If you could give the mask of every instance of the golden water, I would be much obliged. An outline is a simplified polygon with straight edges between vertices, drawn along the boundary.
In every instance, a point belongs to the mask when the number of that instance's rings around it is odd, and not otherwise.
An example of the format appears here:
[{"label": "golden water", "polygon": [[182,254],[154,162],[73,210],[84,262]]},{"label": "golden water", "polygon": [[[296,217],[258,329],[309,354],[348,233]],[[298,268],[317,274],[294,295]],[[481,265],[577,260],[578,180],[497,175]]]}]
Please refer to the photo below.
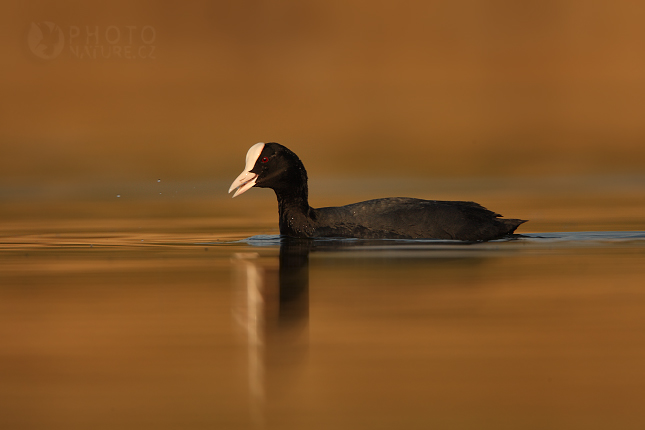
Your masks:
[{"label": "golden water", "polygon": [[[473,187],[476,200],[511,217],[530,218],[520,230],[527,238],[470,245],[432,242],[354,241],[283,244],[275,237],[275,205],[270,194],[256,189],[234,200],[194,196],[180,200],[82,200],[5,200],[0,235],[0,429],[197,429],[201,428],[386,429],[467,428],[514,429],[641,429],[645,424],[645,224],[645,195],[639,184],[634,187],[587,188],[570,196],[540,187],[503,193]],[[342,204],[373,196],[333,193],[321,196],[324,205],[340,198]]]}]

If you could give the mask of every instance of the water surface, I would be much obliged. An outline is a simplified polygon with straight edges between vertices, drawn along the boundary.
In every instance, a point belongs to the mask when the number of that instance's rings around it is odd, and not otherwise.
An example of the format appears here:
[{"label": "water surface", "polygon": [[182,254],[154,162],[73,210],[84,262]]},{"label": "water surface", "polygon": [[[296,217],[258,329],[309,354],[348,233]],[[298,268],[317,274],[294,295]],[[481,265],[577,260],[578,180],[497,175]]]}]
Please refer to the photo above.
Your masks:
[{"label": "water surface", "polygon": [[240,212],[218,212],[200,199],[186,199],[186,205],[160,217],[145,211],[165,209],[164,201],[143,201],[119,210],[110,200],[93,202],[91,211],[76,201],[64,206],[25,201],[6,210],[0,230],[0,428],[6,429],[223,428],[356,428],[641,429],[645,424],[642,401],[645,396],[645,235],[641,201],[609,195],[567,204],[557,196],[508,199],[485,190],[477,200],[510,216],[531,218],[521,229],[522,238],[469,244],[442,241],[284,241],[275,235],[275,202],[262,194],[239,202]]}]

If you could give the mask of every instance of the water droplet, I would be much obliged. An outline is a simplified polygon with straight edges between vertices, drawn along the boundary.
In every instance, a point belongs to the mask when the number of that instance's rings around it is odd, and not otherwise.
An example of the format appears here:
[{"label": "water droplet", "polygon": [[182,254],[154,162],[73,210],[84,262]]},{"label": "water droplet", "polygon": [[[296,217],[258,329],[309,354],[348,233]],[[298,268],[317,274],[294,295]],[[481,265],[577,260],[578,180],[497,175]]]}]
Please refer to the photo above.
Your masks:
[{"label": "water droplet", "polygon": [[161,179],[158,179],[157,181],[158,183],[161,182]]},{"label": "water droplet", "polygon": [[119,198],[122,196],[119,194],[117,194],[116,197]]}]

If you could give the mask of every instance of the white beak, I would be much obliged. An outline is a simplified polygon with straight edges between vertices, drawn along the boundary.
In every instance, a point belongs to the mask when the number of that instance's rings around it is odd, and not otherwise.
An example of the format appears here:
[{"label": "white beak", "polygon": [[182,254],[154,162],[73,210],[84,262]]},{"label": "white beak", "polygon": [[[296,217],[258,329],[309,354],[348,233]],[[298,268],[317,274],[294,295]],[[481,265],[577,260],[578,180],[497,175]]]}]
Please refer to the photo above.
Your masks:
[{"label": "white beak", "polygon": [[229,189],[229,193],[237,188],[237,191],[233,194],[233,198],[243,193],[254,186],[258,175],[257,174],[245,171],[240,174],[235,180]]},{"label": "white beak", "polygon": [[228,194],[235,189],[237,190],[232,197],[235,197],[243,193],[255,185],[258,175],[249,171],[253,169],[253,168],[258,158],[264,147],[264,143],[257,143],[250,148],[246,156],[246,163],[244,171],[234,180],[229,189]]}]

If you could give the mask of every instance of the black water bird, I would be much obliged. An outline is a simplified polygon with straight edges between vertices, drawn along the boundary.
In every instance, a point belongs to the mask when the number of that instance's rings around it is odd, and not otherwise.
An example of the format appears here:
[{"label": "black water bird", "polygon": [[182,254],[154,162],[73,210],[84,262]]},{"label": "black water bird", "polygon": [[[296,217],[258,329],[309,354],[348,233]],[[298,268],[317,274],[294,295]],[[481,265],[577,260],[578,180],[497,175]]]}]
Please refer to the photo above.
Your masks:
[{"label": "black water bird", "polygon": [[456,201],[440,201],[398,197],[376,199],[337,207],[311,208],[308,202],[307,174],[303,164],[295,153],[279,143],[256,143],[247,152],[245,169],[232,184],[228,192],[235,190],[234,198],[254,186],[273,189],[277,197],[279,210],[279,227],[281,235],[300,238],[333,237],[372,239],[413,239],[417,238],[470,241],[484,241],[501,238],[513,234],[517,227],[527,221],[518,219],[502,219],[500,215],[474,202]]}]

